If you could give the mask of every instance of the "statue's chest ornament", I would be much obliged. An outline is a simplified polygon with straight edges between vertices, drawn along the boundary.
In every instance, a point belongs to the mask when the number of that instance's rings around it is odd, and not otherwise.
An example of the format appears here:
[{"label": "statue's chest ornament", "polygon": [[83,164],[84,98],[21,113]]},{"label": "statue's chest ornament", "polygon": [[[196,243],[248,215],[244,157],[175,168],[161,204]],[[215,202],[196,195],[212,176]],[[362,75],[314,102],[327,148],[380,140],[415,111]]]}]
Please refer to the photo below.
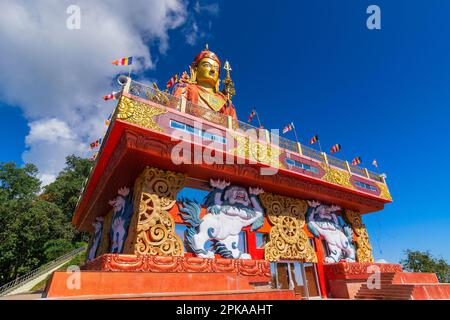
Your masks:
[{"label": "statue's chest ornament", "polygon": [[198,92],[201,99],[212,109],[217,112],[222,108],[226,101],[225,100],[213,95],[199,90]]}]

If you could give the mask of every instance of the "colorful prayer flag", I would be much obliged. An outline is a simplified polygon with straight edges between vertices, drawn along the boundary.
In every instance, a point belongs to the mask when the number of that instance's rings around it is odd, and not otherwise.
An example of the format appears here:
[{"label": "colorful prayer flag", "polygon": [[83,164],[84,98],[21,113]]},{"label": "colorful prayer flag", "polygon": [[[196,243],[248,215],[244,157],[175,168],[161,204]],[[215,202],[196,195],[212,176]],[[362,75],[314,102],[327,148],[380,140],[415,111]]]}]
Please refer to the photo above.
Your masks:
[{"label": "colorful prayer flag", "polygon": [[291,123],[285,126],[282,131],[283,133],[284,134],[294,129],[294,125],[292,121]]},{"label": "colorful prayer flag", "polygon": [[90,144],[91,149],[93,149],[97,147],[98,147],[99,141],[97,140],[93,142]]},{"label": "colorful prayer flag", "polygon": [[98,152],[95,152],[90,159],[91,160],[95,160],[98,155]]},{"label": "colorful prayer flag", "polygon": [[377,169],[378,167],[377,161],[375,158],[372,163],[372,165],[376,167]]},{"label": "colorful prayer flag", "polygon": [[312,137],[310,141],[310,145],[311,145],[317,142],[319,139],[318,135],[314,135],[316,136]]},{"label": "colorful prayer flag", "polygon": [[361,158],[359,157],[355,157],[352,161],[352,165],[355,166],[361,163]]},{"label": "colorful prayer flag", "polygon": [[113,99],[117,99],[118,92],[114,92],[113,90],[113,92],[109,94],[104,96],[103,99],[106,101]]},{"label": "colorful prayer flag", "polygon": [[170,89],[178,80],[178,73],[176,74],[170,79],[169,80],[166,84],[167,89]]},{"label": "colorful prayer flag", "polygon": [[341,150],[341,146],[340,144],[336,144],[333,146],[332,147],[330,151],[332,154],[337,152]]},{"label": "colorful prayer flag", "polygon": [[91,149],[93,149],[99,146],[99,144],[100,146],[102,142],[102,138],[99,139],[95,141],[90,144]]},{"label": "colorful prayer flag", "polygon": [[254,109],[253,109],[249,116],[248,121],[250,123],[255,115],[256,113]]},{"label": "colorful prayer flag", "polygon": [[128,58],[124,58],[113,61],[112,64],[118,66],[126,66],[131,65],[133,61],[133,57],[126,57]]},{"label": "colorful prayer flag", "polygon": [[112,113],[111,113],[108,118],[105,122],[105,125],[108,126],[110,125],[112,116]]}]

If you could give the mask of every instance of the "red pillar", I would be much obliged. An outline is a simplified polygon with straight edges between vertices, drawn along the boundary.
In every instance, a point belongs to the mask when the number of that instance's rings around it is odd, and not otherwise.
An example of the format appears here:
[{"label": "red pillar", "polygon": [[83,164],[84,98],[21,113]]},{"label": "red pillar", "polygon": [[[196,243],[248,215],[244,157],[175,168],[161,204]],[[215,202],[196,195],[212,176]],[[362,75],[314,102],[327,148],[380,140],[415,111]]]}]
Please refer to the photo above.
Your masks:
[{"label": "red pillar", "polygon": [[321,288],[322,297],[326,298],[328,295],[328,289],[324,271],[324,251],[321,239],[319,238],[313,237],[316,249],[317,259],[318,259],[317,268],[318,275],[320,288]]}]

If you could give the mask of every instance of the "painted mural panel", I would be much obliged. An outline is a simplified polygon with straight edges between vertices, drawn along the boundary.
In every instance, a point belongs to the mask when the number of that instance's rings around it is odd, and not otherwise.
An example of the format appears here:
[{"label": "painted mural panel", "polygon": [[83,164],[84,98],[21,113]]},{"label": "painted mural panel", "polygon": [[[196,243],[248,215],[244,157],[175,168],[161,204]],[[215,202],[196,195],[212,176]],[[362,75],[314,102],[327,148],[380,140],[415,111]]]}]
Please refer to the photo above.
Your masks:
[{"label": "painted mural panel", "polygon": [[133,214],[133,198],[131,194],[129,188],[119,188],[117,195],[114,199],[109,201],[109,203],[113,208],[113,216],[111,226],[109,231],[110,233],[110,253],[122,253],[124,245],[126,239],[131,218]]},{"label": "painted mural panel", "polygon": [[97,217],[95,221],[92,225],[93,225],[94,231],[91,247],[89,249],[87,257],[87,261],[89,261],[93,260],[96,256],[97,251],[99,247],[102,236],[104,218],[102,217]]},{"label": "painted mural panel", "polygon": [[306,215],[307,225],[310,232],[316,237],[323,237],[327,244],[329,251],[329,255],[325,257],[325,263],[335,263],[344,259],[351,262],[355,262],[355,249],[352,243],[353,239],[353,233],[352,228],[337,214],[341,209],[339,206],[323,204],[317,201],[308,201],[309,207]]},{"label": "painted mural panel", "polygon": [[[244,227],[251,225],[250,231],[254,231],[260,228],[264,223],[264,211],[259,200],[258,195],[264,192],[259,188],[251,188],[247,189],[241,186],[233,185],[225,181],[211,179],[210,183],[212,190],[206,197],[203,205],[207,208],[205,217],[200,218],[201,210],[201,206],[198,202],[185,199],[181,199],[180,210],[180,214],[183,219],[189,226],[185,236],[185,240],[194,253],[199,257],[208,258],[214,258],[214,254],[218,254],[225,258],[244,259],[252,259],[251,255],[241,251],[239,234]],[[214,242],[213,247],[208,249],[204,246],[209,240]]]}]

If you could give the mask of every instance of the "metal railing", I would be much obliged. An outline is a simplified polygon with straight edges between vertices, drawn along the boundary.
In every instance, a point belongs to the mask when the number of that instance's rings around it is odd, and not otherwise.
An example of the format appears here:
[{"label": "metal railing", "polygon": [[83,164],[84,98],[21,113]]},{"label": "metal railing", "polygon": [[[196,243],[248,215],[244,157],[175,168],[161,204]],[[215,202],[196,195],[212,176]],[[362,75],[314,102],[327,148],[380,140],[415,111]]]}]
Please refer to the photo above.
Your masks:
[{"label": "metal railing", "polygon": [[81,252],[88,248],[85,246],[74,250],[32,271],[26,274],[21,276],[10,282],[0,287],[0,297],[5,295],[28,282],[51,270],[60,264],[69,260]]},{"label": "metal railing", "polygon": [[364,169],[360,167],[355,166],[351,166],[351,172],[362,176],[366,176],[366,173]]},{"label": "metal railing", "polygon": [[[167,107],[175,109],[222,126],[236,130],[238,129],[244,132],[250,130],[255,130],[259,136],[264,131],[243,121],[236,121],[221,113],[210,110],[186,100],[184,106],[181,98],[175,97],[166,91],[162,91],[148,85],[129,79],[129,83],[128,90],[124,90],[124,93],[163,105]],[[278,141],[278,147],[303,155],[316,160],[325,164],[324,154],[317,150],[311,148],[302,144],[300,145],[296,142],[281,136],[276,136],[272,133],[268,135],[271,141],[267,141],[266,137],[258,137],[262,140],[266,140],[269,144],[273,141]],[[380,175],[371,171],[358,167],[351,166],[350,170],[351,172],[378,182],[384,182]],[[347,162],[332,156],[326,155],[329,165],[348,171]]]},{"label": "metal railing", "polygon": [[348,170],[346,161],[344,161],[333,156],[329,155],[327,155],[328,163],[333,166],[338,167],[345,170]]}]

